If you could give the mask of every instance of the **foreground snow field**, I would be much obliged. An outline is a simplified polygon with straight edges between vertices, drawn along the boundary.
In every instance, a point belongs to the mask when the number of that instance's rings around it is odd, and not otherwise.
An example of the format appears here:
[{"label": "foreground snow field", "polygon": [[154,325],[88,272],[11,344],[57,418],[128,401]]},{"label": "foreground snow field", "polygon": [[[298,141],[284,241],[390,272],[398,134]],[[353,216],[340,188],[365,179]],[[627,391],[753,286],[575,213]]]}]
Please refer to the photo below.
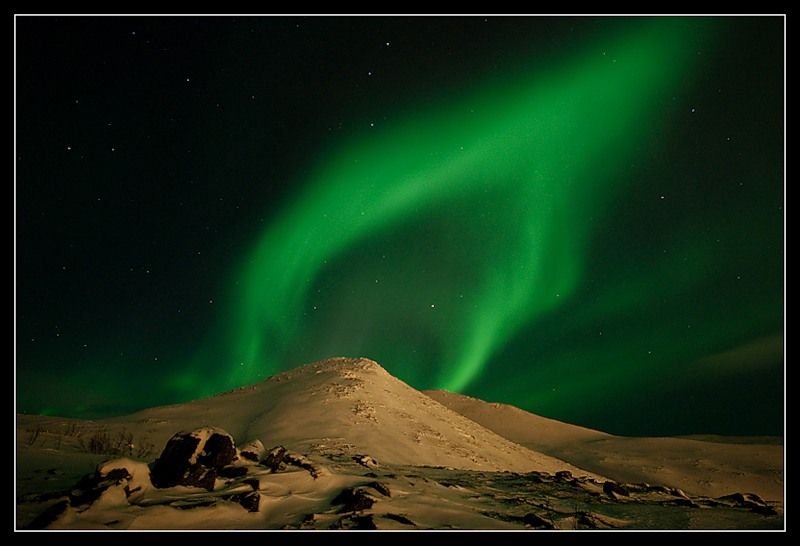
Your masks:
[{"label": "foreground snow field", "polygon": [[337,358],[314,363],[225,394],[183,404],[153,408],[122,417],[93,421],[22,415],[17,417],[17,528],[80,529],[594,529],[623,528],[710,529],[767,529],[783,527],[783,485],[782,446],[778,443],[726,443],[677,438],[623,438],[540,417],[515,408],[440,391],[418,392],[368,359]]}]

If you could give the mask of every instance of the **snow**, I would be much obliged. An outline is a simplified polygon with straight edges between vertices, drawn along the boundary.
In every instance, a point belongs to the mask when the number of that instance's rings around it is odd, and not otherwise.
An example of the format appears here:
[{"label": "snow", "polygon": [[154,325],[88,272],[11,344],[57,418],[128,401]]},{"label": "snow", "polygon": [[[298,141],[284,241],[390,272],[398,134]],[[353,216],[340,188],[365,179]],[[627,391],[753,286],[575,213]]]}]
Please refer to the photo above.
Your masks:
[{"label": "snow", "polygon": [[[233,437],[224,430],[220,428],[207,426],[194,429],[189,434],[199,440],[194,452],[189,459],[190,464],[196,464],[198,457],[205,454],[205,446],[207,441],[215,434],[217,434],[228,437],[233,443]],[[180,435],[184,435],[189,432],[181,432]]]},{"label": "snow", "polygon": [[506,438],[532,450],[569,461],[578,466],[618,481],[655,483],[676,487],[693,494],[717,497],[741,490],[752,491],[767,499],[777,501],[783,499],[783,446],[775,443],[755,443],[750,442],[738,444],[670,437],[622,437],[541,417],[509,405],[493,403],[446,391],[425,391],[430,397]]},{"label": "snow", "polygon": [[[522,529],[521,522],[491,516],[507,503],[494,480],[519,479],[523,484],[530,471],[550,476],[565,469],[581,480],[574,487],[585,494],[600,494],[606,476],[619,480],[667,484],[693,494],[691,480],[704,478],[726,494],[741,490],[754,492],[766,499],[774,499],[775,483],[782,487],[782,472],[771,462],[783,446],[721,444],[683,439],[644,439],[622,438],[540,417],[503,404],[493,404],[443,391],[420,393],[368,359],[334,358],[288,371],[255,385],[189,403],[152,408],[130,415],[92,422],[18,415],[17,484],[23,500],[18,502],[17,523],[30,521],[46,506],[33,493],[71,488],[79,477],[95,469],[101,477],[125,467],[128,476],[107,487],[89,507],[69,507],[48,527],[55,529],[245,529],[326,528],[357,523],[330,503],[346,488],[378,482],[392,493],[388,496],[369,491],[379,501],[365,513],[381,528]],[[276,445],[289,449],[278,472],[240,456],[234,464],[248,472],[237,478],[217,478],[213,491],[183,486],[158,489],[151,484],[149,465],[177,431],[188,431],[199,440],[191,459],[195,463],[214,433],[241,440],[236,453],[253,452],[260,461]],[[133,433],[135,445],[150,441],[157,447],[146,457],[109,457],[81,452],[79,440],[97,431]],[[258,496],[258,511],[249,512],[241,497],[253,493]],[[38,442],[25,442],[30,430],[43,429]],[[596,522],[622,526],[621,520],[605,520],[594,514]],[[558,525],[570,528],[579,523],[564,518]],[[654,498],[667,492],[646,493]]]},{"label": "snow", "polygon": [[266,446],[283,445],[294,451],[312,455],[339,453],[347,457],[359,454],[368,455],[382,462],[472,469],[520,471],[569,469],[577,474],[588,474],[584,470],[552,457],[526,449],[490,431],[440,404],[392,376],[376,363],[368,359],[335,358],[315,363],[277,375],[252,387],[185,404],[148,409],[136,414],[105,421],[110,426],[129,426],[133,423],[146,423],[148,436],[161,445],[177,430],[191,430],[200,423],[211,423],[227,431],[235,438],[258,439]]},{"label": "snow", "polygon": [[113,470],[122,468],[126,469],[131,477],[125,481],[130,493],[130,501],[134,502],[145,496],[153,487],[150,478],[150,471],[149,467],[146,463],[127,458],[119,458],[106,461],[98,465],[97,472],[103,477]]}]

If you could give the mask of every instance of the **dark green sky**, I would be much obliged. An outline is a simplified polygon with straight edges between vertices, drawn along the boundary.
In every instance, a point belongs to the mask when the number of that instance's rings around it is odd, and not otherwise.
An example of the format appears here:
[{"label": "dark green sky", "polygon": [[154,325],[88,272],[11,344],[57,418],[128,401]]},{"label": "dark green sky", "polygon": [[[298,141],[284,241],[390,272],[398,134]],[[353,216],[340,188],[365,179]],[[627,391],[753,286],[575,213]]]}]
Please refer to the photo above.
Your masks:
[{"label": "dark green sky", "polygon": [[17,18],[17,410],[97,417],[219,392],[310,361],[337,355],[368,356],[417,388],[446,388],[619,434],[780,434],[783,426],[783,18],[560,18],[540,17],[140,18]]}]

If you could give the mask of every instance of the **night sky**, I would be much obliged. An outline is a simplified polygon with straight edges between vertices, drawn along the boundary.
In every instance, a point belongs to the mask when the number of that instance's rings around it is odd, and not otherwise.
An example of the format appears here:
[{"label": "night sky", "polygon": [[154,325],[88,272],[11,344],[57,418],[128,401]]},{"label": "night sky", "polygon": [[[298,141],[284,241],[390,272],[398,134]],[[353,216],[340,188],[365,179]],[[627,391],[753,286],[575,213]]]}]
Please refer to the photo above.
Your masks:
[{"label": "night sky", "polygon": [[781,434],[783,429],[784,201],[783,164],[783,18],[399,17],[18,17],[16,21],[16,411],[96,418],[218,393],[318,359],[341,355],[370,357],[416,388],[444,388],[618,434]]}]

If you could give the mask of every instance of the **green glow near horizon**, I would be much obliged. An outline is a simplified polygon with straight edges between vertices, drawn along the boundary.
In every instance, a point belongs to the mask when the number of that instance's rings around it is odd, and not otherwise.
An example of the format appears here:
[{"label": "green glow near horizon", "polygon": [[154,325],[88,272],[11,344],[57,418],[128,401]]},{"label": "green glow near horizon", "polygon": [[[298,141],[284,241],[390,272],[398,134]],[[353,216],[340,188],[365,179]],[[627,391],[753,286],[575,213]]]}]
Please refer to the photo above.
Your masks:
[{"label": "green glow near horizon", "polygon": [[[561,58],[494,82],[403,121],[368,130],[319,164],[294,200],[267,227],[235,275],[235,283],[220,350],[227,370],[218,387],[231,387],[261,379],[265,375],[302,363],[287,361],[294,347],[307,339],[304,315],[316,283],[333,262],[370,238],[409,228],[441,214],[453,234],[450,251],[470,267],[453,267],[443,303],[427,305],[424,282],[410,277],[399,297],[420,302],[406,320],[420,325],[435,342],[440,360],[429,384],[456,391],[464,389],[483,369],[490,357],[525,325],[569,300],[584,276],[586,246],[593,230],[592,218],[601,217],[626,178],[617,174],[629,164],[652,125],[658,124],[663,103],[687,75],[702,21],[655,19],[640,22],[638,29],[622,32],[572,58]],[[176,386],[191,390],[208,383],[186,371],[172,380]],[[382,362],[391,370],[410,365],[404,362]],[[326,327],[337,328],[335,319]]]}]

